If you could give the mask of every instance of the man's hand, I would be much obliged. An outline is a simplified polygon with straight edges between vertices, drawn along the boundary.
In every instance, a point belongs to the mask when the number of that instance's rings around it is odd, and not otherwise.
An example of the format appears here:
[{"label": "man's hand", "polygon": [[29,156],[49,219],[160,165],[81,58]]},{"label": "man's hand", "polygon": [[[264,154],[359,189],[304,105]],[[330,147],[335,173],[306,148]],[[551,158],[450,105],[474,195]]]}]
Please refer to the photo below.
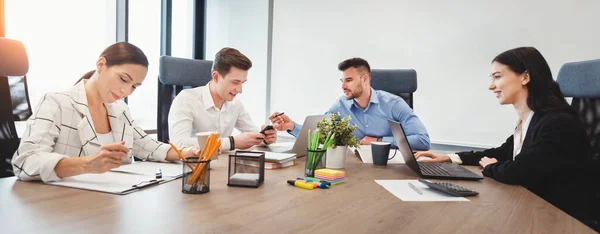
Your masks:
[{"label": "man's hand", "polygon": [[[265,138],[265,142],[268,144],[272,144],[272,143],[276,142],[277,138],[277,131],[272,129],[270,130],[266,130],[264,133]],[[264,125],[260,128],[265,128],[265,125]]]},{"label": "man's hand", "polygon": [[360,140],[360,144],[363,145],[370,145],[371,143],[372,142],[376,142],[378,138],[371,137],[369,136],[365,136],[364,138]]},{"label": "man's hand", "polygon": [[265,139],[265,135],[261,134],[262,133],[248,132],[244,132],[234,137],[234,140],[235,148],[240,149],[246,149],[259,144]]},{"label": "man's hand", "polygon": [[293,130],[294,128],[294,123],[286,114],[280,115],[279,116],[280,112],[274,112],[270,117],[269,115],[269,119],[273,125],[274,128],[279,131],[288,130]]}]

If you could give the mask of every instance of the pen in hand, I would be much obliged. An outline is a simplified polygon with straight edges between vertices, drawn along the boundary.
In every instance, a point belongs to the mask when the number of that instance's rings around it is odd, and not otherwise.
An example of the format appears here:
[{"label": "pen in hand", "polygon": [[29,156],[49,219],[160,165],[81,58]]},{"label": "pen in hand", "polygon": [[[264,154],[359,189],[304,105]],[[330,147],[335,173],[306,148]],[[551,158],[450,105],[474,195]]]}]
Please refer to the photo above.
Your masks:
[{"label": "pen in hand", "polygon": [[420,195],[421,195],[423,194],[421,190],[411,183],[410,182],[408,183],[409,187],[410,187],[416,192]]},{"label": "pen in hand", "polygon": [[281,116],[285,114],[285,112],[282,112],[275,115],[274,116],[271,120],[271,121],[274,125],[275,129],[280,131],[283,129],[280,129],[280,124],[282,124],[284,123],[284,119]]}]

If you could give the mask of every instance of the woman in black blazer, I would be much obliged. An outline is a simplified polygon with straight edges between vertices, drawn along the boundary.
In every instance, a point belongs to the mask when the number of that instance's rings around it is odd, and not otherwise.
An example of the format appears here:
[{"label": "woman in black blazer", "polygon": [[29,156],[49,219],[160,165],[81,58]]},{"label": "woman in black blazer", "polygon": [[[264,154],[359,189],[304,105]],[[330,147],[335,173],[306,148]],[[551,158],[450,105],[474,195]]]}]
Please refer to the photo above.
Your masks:
[{"label": "woman in black blazer", "polygon": [[483,175],[504,183],[522,186],[578,219],[584,219],[592,208],[591,201],[592,194],[589,190],[592,177],[587,173],[589,141],[583,125],[575,112],[564,99],[557,83],[553,80],[550,68],[541,53],[533,47],[522,47],[503,52],[492,60],[491,83],[488,90],[493,91],[501,105],[512,104],[519,117],[515,131],[500,147],[477,152],[463,152],[447,155],[437,154],[429,151],[416,153],[416,157],[430,157],[432,162],[450,162],[468,165],[482,165]]}]

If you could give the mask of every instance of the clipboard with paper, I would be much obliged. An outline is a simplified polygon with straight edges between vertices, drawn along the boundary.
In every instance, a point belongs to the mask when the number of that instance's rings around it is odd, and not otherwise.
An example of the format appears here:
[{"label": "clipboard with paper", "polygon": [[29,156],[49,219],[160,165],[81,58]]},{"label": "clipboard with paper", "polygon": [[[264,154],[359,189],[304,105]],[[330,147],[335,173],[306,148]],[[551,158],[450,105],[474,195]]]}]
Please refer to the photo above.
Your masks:
[{"label": "clipboard with paper", "polygon": [[115,172],[110,171],[102,174],[84,174],[66,178],[59,181],[49,182],[45,184],[88,190],[122,195],[137,191],[143,188],[159,184],[159,183],[163,182],[163,179],[158,179],[154,176],[138,174]]}]

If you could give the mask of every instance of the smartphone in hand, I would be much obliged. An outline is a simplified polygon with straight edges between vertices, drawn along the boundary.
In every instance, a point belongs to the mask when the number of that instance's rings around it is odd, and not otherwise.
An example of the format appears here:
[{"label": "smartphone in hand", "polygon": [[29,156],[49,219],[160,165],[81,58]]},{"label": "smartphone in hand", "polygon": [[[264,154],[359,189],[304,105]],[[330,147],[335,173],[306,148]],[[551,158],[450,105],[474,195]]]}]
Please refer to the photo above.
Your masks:
[{"label": "smartphone in hand", "polygon": [[264,127],[260,132],[260,133],[264,135],[267,130],[271,130],[275,128],[271,125],[268,125]]}]

